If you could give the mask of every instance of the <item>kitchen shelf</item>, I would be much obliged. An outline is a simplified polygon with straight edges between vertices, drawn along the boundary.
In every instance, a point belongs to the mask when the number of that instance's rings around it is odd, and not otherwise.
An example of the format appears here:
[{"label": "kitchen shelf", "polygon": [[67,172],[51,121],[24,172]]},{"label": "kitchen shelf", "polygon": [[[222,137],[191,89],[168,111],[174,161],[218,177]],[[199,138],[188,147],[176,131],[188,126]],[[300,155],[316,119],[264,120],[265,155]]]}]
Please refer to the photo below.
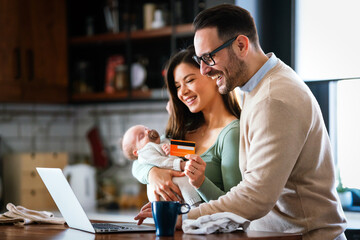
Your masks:
[{"label": "kitchen shelf", "polygon": [[121,91],[117,91],[113,93],[107,93],[103,92],[97,93],[81,93],[73,94],[70,101],[79,103],[82,102],[95,102],[114,101],[118,101],[141,100],[146,100],[150,99],[157,100],[167,100],[167,97],[160,96],[159,91],[161,91],[161,89],[155,89],[151,90],[133,90],[129,91],[125,90]]},{"label": "kitchen shelf", "polygon": [[[71,103],[121,102],[144,101],[164,101],[168,100],[167,92],[164,88],[165,83],[163,74],[165,65],[172,54],[180,49],[185,48],[193,42],[194,31],[192,24],[193,19],[205,6],[203,0],[159,0],[151,2],[155,7],[154,11],[159,9],[163,14],[163,19],[166,26],[160,28],[145,30],[144,28],[150,27],[145,17],[144,8],[149,1],[118,0],[91,2],[84,0],[77,0],[73,1],[67,0],[68,5],[68,27],[69,71],[70,81],[69,99]],[[116,4],[119,32],[113,33],[107,21],[107,16],[104,11],[105,6],[110,8],[112,14],[114,9],[112,5],[115,1]],[[115,86],[115,78],[112,73],[117,77],[125,79],[127,87],[121,90],[110,94],[105,92],[107,86]],[[137,90],[132,89],[133,81],[142,81]],[[137,70],[134,64],[140,65],[143,69]],[[145,79],[138,79],[143,77],[139,72],[145,73]],[[124,65],[117,69],[114,64]],[[177,11],[181,9],[191,11]],[[85,90],[92,91],[81,93]],[[175,9],[176,5],[180,9]]]},{"label": "kitchen shelf", "polygon": [[[129,40],[145,40],[154,38],[171,37],[174,33],[174,35],[183,37],[188,36],[192,36],[193,32],[193,28],[192,24],[181,24],[183,25],[178,25],[174,27],[169,26],[158,29],[148,30],[139,30],[130,32],[129,36]],[[114,33],[98,34],[100,35],[88,36],[76,37],[70,38],[69,43],[72,45],[81,44],[104,43],[119,42],[128,40],[128,34],[125,32],[120,32],[115,34]]]}]

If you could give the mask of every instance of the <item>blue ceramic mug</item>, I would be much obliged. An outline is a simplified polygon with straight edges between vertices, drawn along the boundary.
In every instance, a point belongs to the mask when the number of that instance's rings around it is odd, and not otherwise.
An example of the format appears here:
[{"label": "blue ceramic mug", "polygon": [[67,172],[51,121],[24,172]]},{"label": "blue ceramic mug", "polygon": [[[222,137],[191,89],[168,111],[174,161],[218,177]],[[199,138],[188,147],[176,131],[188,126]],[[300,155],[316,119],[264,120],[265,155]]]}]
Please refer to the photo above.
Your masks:
[{"label": "blue ceramic mug", "polygon": [[[174,235],[176,223],[178,215],[188,213],[190,210],[190,205],[186,203],[182,204],[180,202],[174,201],[156,201],[152,202],[152,213],[154,220],[156,228],[156,235],[159,236],[172,236]],[[184,210],[181,208],[185,208]]]}]

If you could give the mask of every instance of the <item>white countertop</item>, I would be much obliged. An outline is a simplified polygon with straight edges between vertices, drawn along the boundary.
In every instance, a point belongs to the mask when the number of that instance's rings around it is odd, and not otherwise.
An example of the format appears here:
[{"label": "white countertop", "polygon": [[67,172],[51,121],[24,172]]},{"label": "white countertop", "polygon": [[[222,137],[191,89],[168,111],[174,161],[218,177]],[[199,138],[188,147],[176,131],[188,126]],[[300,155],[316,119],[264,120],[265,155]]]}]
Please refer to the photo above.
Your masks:
[{"label": "white countertop", "polygon": [[348,225],[347,228],[356,229],[360,229],[360,212],[351,212],[345,211],[345,215],[348,221]]}]

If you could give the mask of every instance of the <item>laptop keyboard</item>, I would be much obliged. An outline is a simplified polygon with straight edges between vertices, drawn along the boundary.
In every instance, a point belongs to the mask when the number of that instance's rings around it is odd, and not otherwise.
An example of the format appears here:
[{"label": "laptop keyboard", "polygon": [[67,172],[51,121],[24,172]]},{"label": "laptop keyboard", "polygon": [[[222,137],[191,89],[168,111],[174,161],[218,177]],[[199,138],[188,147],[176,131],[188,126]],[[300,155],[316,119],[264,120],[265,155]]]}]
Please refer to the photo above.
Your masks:
[{"label": "laptop keyboard", "polygon": [[113,231],[126,230],[130,230],[133,228],[125,226],[117,225],[106,223],[94,223],[92,224],[94,228],[99,229],[101,231],[111,231],[109,232]]}]

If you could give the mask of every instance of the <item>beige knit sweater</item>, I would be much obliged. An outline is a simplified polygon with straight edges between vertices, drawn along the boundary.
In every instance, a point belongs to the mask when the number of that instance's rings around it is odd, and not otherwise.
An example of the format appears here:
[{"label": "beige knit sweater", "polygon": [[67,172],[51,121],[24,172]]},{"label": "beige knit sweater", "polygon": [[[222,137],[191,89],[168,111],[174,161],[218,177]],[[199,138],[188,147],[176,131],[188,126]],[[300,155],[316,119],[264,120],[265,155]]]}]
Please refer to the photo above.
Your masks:
[{"label": "beige knit sweater", "polygon": [[334,167],[330,143],[318,103],[306,85],[293,70],[279,60],[277,65],[271,69],[251,92],[245,94],[240,122],[240,170],[243,176],[243,180],[229,192],[217,200],[202,204],[189,212],[188,218],[193,219],[218,212],[232,212],[252,221],[250,226],[251,230],[297,233],[303,233],[303,239],[345,239],[343,232],[346,227],[346,220],[336,193]]}]

